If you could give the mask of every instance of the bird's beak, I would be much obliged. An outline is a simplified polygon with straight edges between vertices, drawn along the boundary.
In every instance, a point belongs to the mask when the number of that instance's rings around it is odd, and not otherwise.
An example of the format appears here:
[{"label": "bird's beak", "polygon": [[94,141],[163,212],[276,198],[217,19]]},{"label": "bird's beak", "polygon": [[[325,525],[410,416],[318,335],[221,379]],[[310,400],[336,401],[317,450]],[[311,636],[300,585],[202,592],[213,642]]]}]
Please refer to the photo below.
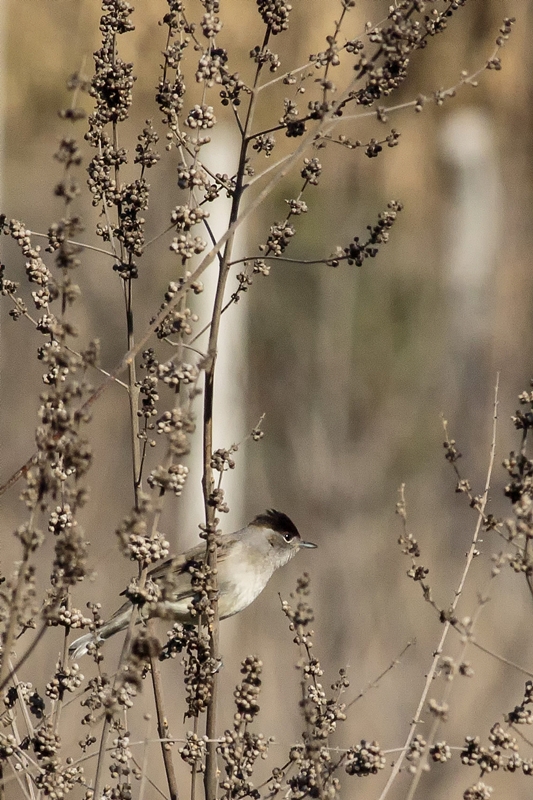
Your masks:
[{"label": "bird's beak", "polygon": [[312,549],[317,548],[317,545],[311,542],[307,541],[301,541],[300,544],[300,548],[308,548]]}]

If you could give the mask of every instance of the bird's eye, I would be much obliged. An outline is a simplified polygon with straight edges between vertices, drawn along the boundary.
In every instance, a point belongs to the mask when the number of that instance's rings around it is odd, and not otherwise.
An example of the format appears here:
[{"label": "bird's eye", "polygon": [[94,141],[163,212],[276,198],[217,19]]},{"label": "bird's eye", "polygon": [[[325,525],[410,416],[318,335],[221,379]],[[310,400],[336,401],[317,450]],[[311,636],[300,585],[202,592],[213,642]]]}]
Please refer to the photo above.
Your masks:
[{"label": "bird's eye", "polygon": [[291,533],[285,533],[283,536],[284,540],[288,543],[290,543],[291,542],[293,538],[293,534]]}]

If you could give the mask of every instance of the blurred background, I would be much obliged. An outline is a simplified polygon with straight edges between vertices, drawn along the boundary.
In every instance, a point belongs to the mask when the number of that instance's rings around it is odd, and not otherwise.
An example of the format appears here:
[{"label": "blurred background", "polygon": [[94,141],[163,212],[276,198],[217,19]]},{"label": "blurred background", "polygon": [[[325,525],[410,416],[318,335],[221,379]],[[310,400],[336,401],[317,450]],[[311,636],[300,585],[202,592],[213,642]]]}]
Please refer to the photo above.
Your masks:
[{"label": "blurred background", "polygon": [[[503,71],[482,72],[478,88],[464,87],[441,108],[429,103],[420,115],[410,109],[391,114],[386,126],[365,118],[344,129],[354,139],[384,138],[392,126],[401,132],[400,144],[374,159],[333,146],[317,153],[325,168],[321,183],[305,195],[310,213],[296,219],[297,235],[286,256],[305,259],[324,257],[366,231],[392,198],[405,204],[386,246],[362,267],[275,263],[268,278],[260,277],[222,322],[216,448],[243,441],[263,413],[264,440],[242,443],[227,488],[231,513],[221,521],[229,533],[269,506],[285,511],[319,550],[303,554],[281,571],[254,605],[221,627],[223,726],[231,724],[231,691],[239,679],[238,664],[249,652],[259,653],[265,664],[261,731],[277,738],[263,772],[284,760],[287,748],[299,735],[297,655],[277,595],[288,596],[302,570],[311,573],[317,650],[329,685],[345,665],[351,682],[347,701],[370,683],[416,638],[398,666],[356,703],[331,743],[340,747],[375,738],[385,750],[403,745],[442,629],[434,613],[405,573],[410,565],[396,544],[401,528],[395,512],[399,486],[405,482],[409,529],[418,540],[437,604],[451,605],[477,519],[462,496],[456,495],[454,474],[444,458],[442,416],[463,455],[459,467],[480,494],[488,466],[496,375],[500,375],[496,466],[490,496],[492,513],[508,516],[512,512],[501,491],[507,479],[500,462],[520,443],[510,418],[532,374],[533,130],[533,5],[519,0],[471,0],[451,18],[448,31],[413,58],[410,76],[391,104],[405,102],[459,82],[461,70],[476,72],[492,53],[503,17],[516,16],[516,27],[502,54]],[[32,231],[43,232],[64,212],[53,191],[61,166],[51,158],[62,135],[83,139],[85,122],[71,128],[56,113],[70,102],[65,80],[77,69],[92,74],[92,51],[98,47],[99,4],[93,0],[3,0],[4,71],[3,84],[2,213],[23,220]],[[91,500],[83,514],[95,577],[76,589],[76,605],[98,599],[110,613],[134,569],[119,554],[114,532],[132,504],[127,401],[117,387],[95,406],[92,431],[95,461],[89,477]],[[32,454],[42,370],[35,356],[39,340],[24,320],[13,324],[4,300],[0,336],[0,478],[2,482]],[[465,735],[483,735],[522,699],[524,675],[471,648],[467,654],[475,677],[455,679],[448,720],[437,737],[460,747]],[[479,642],[528,670],[533,669],[533,604],[524,580],[505,571],[490,584],[489,599],[476,628]],[[84,293],[76,317],[84,341],[100,336],[103,367],[112,369],[126,349],[122,289],[108,259],[86,252],[77,279]],[[157,22],[167,10],[164,2],[139,3],[134,16],[135,32],[121,39],[122,56],[135,63],[134,107],[121,135],[130,152],[147,117],[165,137],[153,99],[165,37]],[[271,42],[286,71],[325,47],[341,4],[294,0],[289,31]],[[231,65],[246,81],[252,72],[247,52],[262,40],[262,27],[253,0],[225,0],[220,45],[234,48]],[[167,238],[156,242],[140,263],[136,310],[137,331],[143,330],[174,274]],[[162,526],[177,552],[194,543],[202,516],[199,464],[192,454],[190,480],[184,497],[168,502]],[[302,182],[297,169],[240,232],[239,254],[254,257],[271,224],[286,217],[285,198],[296,197]],[[152,188],[146,238],[161,232],[178,197],[175,151],[147,176]],[[459,766],[458,757],[424,776],[417,797],[458,798],[479,772]],[[484,540],[459,606],[459,616],[473,615],[490,576],[491,556],[506,547],[495,535]],[[10,536],[25,514],[16,488],[2,498],[2,551],[8,565],[17,552]],[[221,118],[209,152],[217,171],[232,174],[236,142],[231,125]],[[357,2],[344,29],[345,39],[361,35],[366,21],[384,18],[388,2]],[[183,711],[177,662],[164,664],[167,699],[176,716],[170,731],[179,736]],[[387,775],[364,781],[345,777],[343,797],[377,798]],[[485,781],[518,799],[532,796],[529,778],[498,774]],[[257,112],[257,125],[271,126],[282,114],[283,89],[275,89]],[[24,259],[4,236],[2,257],[8,278],[24,281]],[[44,677],[52,670],[61,644],[58,631],[40,648]],[[94,243],[95,212],[83,195],[78,204],[87,226],[83,241]],[[211,212],[215,229],[223,233],[227,204]],[[443,654],[457,657],[462,643],[451,632]],[[211,283],[208,277],[200,315],[209,315]],[[404,775],[390,797],[404,797],[408,783]],[[107,644],[110,672],[121,643]],[[442,697],[443,677],[436,680],[429,697]],[[151,706],[148,690],[137,713]],[[76,720],[80,711],[72,704],[67,711]],[[227,295],[238,285],[232,275]],[[95,668],[82,664],[87,677]]]}]

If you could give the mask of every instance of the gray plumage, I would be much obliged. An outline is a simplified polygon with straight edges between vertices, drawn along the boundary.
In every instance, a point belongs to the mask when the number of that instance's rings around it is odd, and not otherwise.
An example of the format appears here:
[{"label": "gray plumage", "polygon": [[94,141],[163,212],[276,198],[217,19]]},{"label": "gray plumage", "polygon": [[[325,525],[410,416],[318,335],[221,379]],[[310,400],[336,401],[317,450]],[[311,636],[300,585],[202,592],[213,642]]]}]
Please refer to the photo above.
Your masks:
[{"label": "gray plumage", "polygon": [[[239,531],[221,536],[217,554],[218,600],[219,618],[224,619],[242,611],[261,593],[275,570],[287,563],[302,548],[315,548],[314,543],[302,541],[299,532],[287,515],[274,510],[268,510]],[[197,618],[191,616],[190,607],[195,594],[192,587],[191,566],[205,562],[206,544],[202,543],[180,555],[166,560],[148,572],[148,579],[161,585],[172,581],[171,593],[166,592],[164,600],[159,604],[160,612],[151,611],[147,616],[160,615],[189,624]],[[69,647],[70,658],[76,659],[86,654],[88,645],[96,640],[100,642],[127,628],[134,606],[127,600],[97,632],[84,635],[75,640]]]}]

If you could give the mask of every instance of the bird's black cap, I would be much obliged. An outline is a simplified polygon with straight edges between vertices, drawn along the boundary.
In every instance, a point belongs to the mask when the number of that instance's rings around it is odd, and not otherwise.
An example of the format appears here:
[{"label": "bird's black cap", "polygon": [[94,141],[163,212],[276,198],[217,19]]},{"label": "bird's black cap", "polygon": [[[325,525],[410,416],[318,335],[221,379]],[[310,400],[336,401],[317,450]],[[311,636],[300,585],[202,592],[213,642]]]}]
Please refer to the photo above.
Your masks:
[{"label": "bird's black cap", "polygon": [[274,509],[268,509],[266,512],[255,517],[251,524],[260,527],[267,527],[281,534],[289,533],[295,537],[300,538],[300,535],[298,530],[290,518],[285,514]]}]

